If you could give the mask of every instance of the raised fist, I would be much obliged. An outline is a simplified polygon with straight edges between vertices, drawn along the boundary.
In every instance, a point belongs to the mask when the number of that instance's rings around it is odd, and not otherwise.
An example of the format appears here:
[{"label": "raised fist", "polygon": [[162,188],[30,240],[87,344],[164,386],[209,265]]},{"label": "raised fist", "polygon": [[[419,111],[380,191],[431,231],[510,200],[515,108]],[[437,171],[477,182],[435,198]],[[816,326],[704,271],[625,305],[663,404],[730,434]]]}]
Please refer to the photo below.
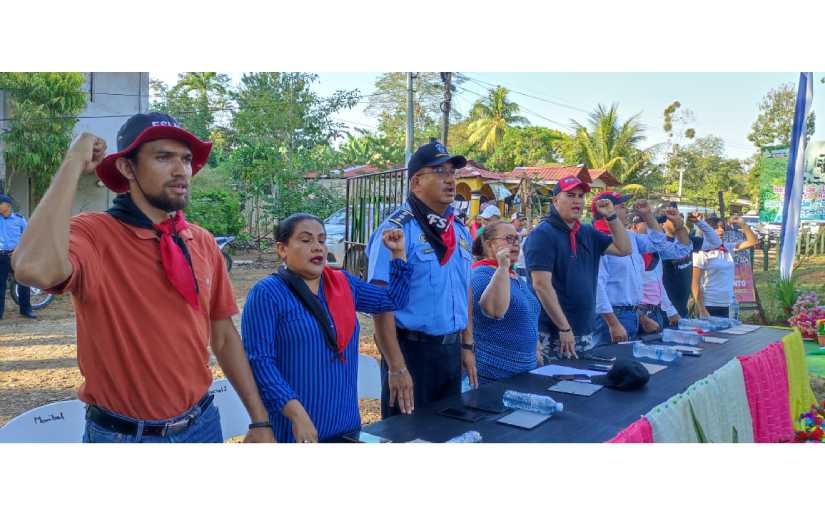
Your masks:
[{"label": "raised fist", "polygon": [[596,203],[596,209],[599,214],[606,218],[613,214],[615,212],[615,208],[611,200],[606,198],[604,199],[599,199]]},{"label": "raised fist", "polygon": [[399,229],[390,229],[382,232],[382,239],[384,244],[393,254],[405,252],[405,239],[403,230]]},{"label": "raised fist", "polygon": [[499,267],[502,267],[509,271],[511,263],[510,258],[510,251],[509,247],[504,247],[496,252],[496,259]]},{"label": "raised fist", "polygon": [[633,209],[634,213],[638,215],[643,218],[646,218],[652,211],[650,206],[647,200],[639,200],[634,203]]},{"label": "raised fist", "polygon": [[82,161],[82,170],[83,174],[93,174],[96,168],[105,157],[107,145],[105,141],[91,133],[85,132],[77,136],[71,144],[67,153],[67,158],[74,158]]}]

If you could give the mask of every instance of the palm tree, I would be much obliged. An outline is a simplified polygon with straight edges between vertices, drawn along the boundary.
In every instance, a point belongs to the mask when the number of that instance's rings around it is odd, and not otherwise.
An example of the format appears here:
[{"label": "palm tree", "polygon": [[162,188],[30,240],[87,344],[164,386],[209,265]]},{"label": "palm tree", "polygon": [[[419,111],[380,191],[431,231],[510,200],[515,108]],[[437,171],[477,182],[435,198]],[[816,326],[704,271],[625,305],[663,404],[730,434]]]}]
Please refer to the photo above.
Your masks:
[{"label": "palm tree", "polygon": [[642,149],[638,147],[644,139],[644,126],[638,121],[640,114],[634,115],[622,123],[619,119],[617,103],[608,108],[599,104],[594,112],[589,115],[587,127],[574,120],[571,121],[575,134],[572,140],[572,149],[575,160],[593,169],[606,169],[620,181],[626,183],[624,189],[632,192],[644,189],[643,185],[631,183],[637,178],[640,171],[650,160],[654,148]]},{"label": "palm tree", "polygon": [[508,92],[506,88],[500,86],[489,91],[488,97],[477,101],[472,108],[470,117],[471,121],[469,125],[470,135],[468,140],[472,144],[479,144],[481,152],[492,152],[495,148],[501,142],[508,127],[515,125],[528,125],[530,121],[519,115],[520,108],[517,103],[508,101],[507,96]]}]

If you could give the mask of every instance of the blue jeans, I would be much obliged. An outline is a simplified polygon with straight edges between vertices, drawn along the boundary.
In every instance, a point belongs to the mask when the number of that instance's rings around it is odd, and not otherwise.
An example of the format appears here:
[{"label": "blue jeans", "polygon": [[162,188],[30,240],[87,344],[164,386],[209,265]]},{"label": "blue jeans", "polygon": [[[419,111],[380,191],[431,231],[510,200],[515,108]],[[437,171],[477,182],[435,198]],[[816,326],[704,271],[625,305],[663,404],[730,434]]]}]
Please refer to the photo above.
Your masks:
[{"label": "blue jeans", "polygon": [[141,421],[130,418],[101,409],[108,414],[141,425],[148,422],[155,423],[165,423],[174,421],[191,414],[196,417],[195,421],[182,432],[164,437],[154,435],[150,436],[142,436],[142,428],[134,435],[118,433],[105,428],[87,419],[83,439],[83,443],[223,443],[223,439],[219,411],[213,402],[203,413],[197,405],[180,416],[164,420]]},{"label": "blue jeans", "polygon": [[[614,307],[614,314],[625,330],[628,336],[628,340],[633,340],[638,336],[639,330],[639,316],[635,309],[632,310],[628,309]],[[612,339],[610,335],[609,328],[603,317],[600,314],[596,314],[593,333],[594,339],[594,347],[605,346],[612,344]]]}]

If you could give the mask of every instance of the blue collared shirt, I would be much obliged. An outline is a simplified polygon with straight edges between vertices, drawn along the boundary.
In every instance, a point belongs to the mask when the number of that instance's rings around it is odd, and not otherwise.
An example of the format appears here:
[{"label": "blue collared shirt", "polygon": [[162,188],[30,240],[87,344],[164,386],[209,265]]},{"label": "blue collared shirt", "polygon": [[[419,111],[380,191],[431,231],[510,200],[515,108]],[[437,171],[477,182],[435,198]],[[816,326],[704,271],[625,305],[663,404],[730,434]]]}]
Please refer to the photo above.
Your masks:
[{"label": "blue collared shirt", "polygon": [[643,291],[643,275],[645,268],[642,253],[657,252],[662,259],[674,259],[689,255],[692,251],[692,244],[682,244],[678,241],[669,241],[663,232],[651,231],[643,235],[628,231],[632,249],[631,255],[622,257],[606,255],[600,260],[596,299],[596,314],[613,313],[612,306],[636,306],[641,303]]},{"label": "blue collared shirt", "polygon": [[21,237],[27,226],[27,222],[25,218],[15,213],[13,213],[7,218],[0,215],[0,251],[13,251],[17,246]]},{"label": "blue collared shirt", "polygon": [[[407,261],[413,268],[410,284],[409,302],[404,309],[395,311],[396,324],[400,327],[436,336],[454,333],[464,330],[468,322],[468,301],[470,270],[472,258],[470,232],[460,222],[454,221],[456,247],[445,265],[440,264],[433,248],[427,241],[421,228],[414,217],[403,217],[404,222],[400,225],[392,220],[400,220],[395,215],[384,221],[370,237],[367,251],[369,259],[368,278],[370,282],[375,280],[388,282],[391,253],[384,245],[381,236],[384,230],[401,228],[404,232],[406,245]],[[400,209],[410,211],[409,204],[405,202]]]}]

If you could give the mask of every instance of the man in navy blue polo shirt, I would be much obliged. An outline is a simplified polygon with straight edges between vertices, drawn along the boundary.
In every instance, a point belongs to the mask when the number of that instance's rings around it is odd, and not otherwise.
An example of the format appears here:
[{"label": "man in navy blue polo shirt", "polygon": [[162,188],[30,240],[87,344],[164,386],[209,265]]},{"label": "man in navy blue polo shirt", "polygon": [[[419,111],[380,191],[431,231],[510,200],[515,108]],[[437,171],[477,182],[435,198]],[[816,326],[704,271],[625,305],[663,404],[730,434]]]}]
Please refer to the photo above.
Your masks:
[{"label": "man in navy blue polo shirt", "polygon": [[[0,193],[0,319],[3,318],[5,306],[5,292],[8,276],[11,272],[11,254],[17,246],[21,237],[27,226],[26,219],[12,211],[12,198],[7,195]],[[24,318],[37,319],[32,312],[30,301],[30,287],[18,284],[19,303],[20,313]]]},{"label": "man in navy blue polo shirt", "polygon": [[609,225],[611,235],[602,234],[589,225],[579,223],[584,209],[584,196],[591,188],[573,175],[560,180],[553,190],[553,203],[548,214],[532,231],[525,244],[526,265],[533,289],[540,301],[543,309],[539,321],[539,358],[546,362],[556,357],[578,357],[578,353],[593,348],[592,337],[597,278],[600,260],[603,254],[626,256],[632,251],[629,237],[623,225],[619,222],[612,203],[608,198],[598,201],[597,209]]},{"label": "man in navy blue polo shirt", "polygon": [[408,263],[413,267],[408,305],[403,309],[374,316],[376,342],[382,354],[382,417],[411,412],[415,404],[424,405],[443,398],[460,394],[462,364],[468,375],[471,385],[477,386],[477,380],[472,329],[472,293],[469,282],[472,255],[470,234],[463,224],[454,218],[452,205],[456,191],[455,172],[467,164],[464,156],[450,156],[442,143],[434,141],[419,148],[411,158],[408,167],[410,195],[401,208],[380,225],[370,238],[367,251],[369,258],[368,281],[382,285],[388,282],[391,256],[380,238],[384,230],[401,228],[406,236]]}]

